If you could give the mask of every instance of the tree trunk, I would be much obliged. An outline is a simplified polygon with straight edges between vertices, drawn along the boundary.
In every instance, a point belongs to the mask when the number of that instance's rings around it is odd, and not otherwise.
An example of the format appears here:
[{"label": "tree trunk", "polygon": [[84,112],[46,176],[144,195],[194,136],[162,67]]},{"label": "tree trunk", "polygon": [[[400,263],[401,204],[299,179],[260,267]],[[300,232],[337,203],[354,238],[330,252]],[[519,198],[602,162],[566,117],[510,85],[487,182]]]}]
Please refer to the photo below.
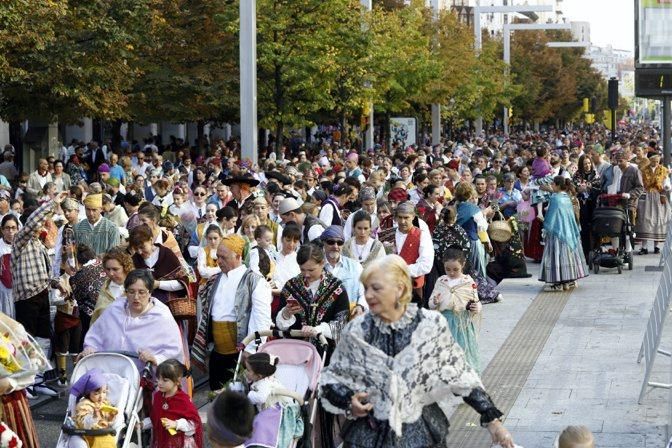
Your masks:
[{"label": "tree trunk", "polygon": [[111,138],[112,140],[112,149],[115,153],[120,149],[121,141],[122,140],[121,133],[122,120],[114,120],[112,127],[112,134]]},{"label": "tree trunk", "polygon": [[341,129],[340,138],[340,145],[343,147],[346,138],[346,134],[347,120],[345,110],[341,110],[339,116],[339,121]]},{"label": "tree trunk", "polygon": [[198,151],[199,155],[204,156],[206,156],[205,152],[204,137],[204,128],[205,124],[204,120],[198,120],[197,125],[197,143]]},{"label": "tree trunk", "polygon": [[276,155],[280,156],[280,148],[282,147],[283,143],[283,138],[284,124],[281,119],[275,122],[275,145],[274,149],[276,153]]},{"label": "tree trunk", "polygon": [[14,145],[15,151],[15,163],[19,172],[29,171],[28,167],[24,167],[23,162],[23,155],[24,151],[23,144],[23,140],[22,121],[9,121],[9,132],[10,144]]}]

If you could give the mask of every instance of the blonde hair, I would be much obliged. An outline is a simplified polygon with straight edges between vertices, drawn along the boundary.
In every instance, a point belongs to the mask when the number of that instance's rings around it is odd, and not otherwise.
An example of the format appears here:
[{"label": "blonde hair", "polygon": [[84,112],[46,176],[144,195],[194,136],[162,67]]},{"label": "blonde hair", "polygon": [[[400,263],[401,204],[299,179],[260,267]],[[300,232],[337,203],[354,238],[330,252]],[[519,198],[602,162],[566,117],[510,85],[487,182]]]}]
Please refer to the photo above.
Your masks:
[{"label": "blonde hair", "polygon": [[382,272],[394,279],[403,287],[403,291],[399,301],[403,306],[411,302],[412,294],[412,283],[409,269],[407,263],[399,256],[394,254],[390,254],[372,261],[365,269],[360,276],[360,280],[365,286],[373,274],[378,272]]},{"label": "blonde hair", "polygon": [[567,426],[561,433],[557,441],[556,446],[559,448],[593,448],[595,447],[593,435],[589,429],[585,426]]},{"label": "blonde hair", "polygon": [[254,223],[255,223],[257,227],[261,225],[260,219],[259,219],[257,215],[251,214],[246,216],[245,217],[242,221],[241,226],[242,230],[243,229],[248,226]]}]

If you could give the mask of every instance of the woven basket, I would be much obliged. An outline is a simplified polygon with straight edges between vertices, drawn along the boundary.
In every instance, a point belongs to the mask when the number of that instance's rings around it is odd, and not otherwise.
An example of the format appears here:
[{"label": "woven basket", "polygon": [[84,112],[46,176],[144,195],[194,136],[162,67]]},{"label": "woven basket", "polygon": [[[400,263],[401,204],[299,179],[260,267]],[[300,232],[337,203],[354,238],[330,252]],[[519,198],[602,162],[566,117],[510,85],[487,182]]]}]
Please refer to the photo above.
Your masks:
[{"label": "woven basket", "polygon": [[183,298],[174,299],[167,302],[167,306],[168,306],[174,318],[178,319],[191,318],[196,316],[196,302],[188,297]]},{"label": "woven basket", "polygon": [[491,240],[496,242],[503,243],[507,242],[511,239],[512,235],[512,230],[509,223],[504,218],[500,211],[499,214],[499,221],[491,221],[488,227],[488,234]]}]

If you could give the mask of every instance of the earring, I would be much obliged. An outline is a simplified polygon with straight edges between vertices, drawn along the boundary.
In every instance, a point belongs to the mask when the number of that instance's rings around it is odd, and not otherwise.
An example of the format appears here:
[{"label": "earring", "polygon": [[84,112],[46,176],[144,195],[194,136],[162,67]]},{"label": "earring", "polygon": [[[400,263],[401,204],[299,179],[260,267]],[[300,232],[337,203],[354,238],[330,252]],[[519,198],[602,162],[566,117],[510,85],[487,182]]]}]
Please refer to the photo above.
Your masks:
[{"label": "earring", "polygon": [[399,294],[396,298],[395,305],[395,309],[399,309],[401,306],[400,300],[400,296]]}]

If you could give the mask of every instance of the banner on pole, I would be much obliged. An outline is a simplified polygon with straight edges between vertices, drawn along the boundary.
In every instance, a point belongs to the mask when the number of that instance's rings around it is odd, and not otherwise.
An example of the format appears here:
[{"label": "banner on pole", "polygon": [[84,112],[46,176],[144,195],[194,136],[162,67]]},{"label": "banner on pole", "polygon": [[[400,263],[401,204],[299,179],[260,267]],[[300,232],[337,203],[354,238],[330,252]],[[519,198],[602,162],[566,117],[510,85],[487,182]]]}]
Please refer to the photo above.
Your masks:
[{"label": "banner on pole", "polygon": [[408,117],[392,117],[390,120],[390,147],[395,143],[399,143],[403,149],[404,148],[416,144],[416,119]]}]

